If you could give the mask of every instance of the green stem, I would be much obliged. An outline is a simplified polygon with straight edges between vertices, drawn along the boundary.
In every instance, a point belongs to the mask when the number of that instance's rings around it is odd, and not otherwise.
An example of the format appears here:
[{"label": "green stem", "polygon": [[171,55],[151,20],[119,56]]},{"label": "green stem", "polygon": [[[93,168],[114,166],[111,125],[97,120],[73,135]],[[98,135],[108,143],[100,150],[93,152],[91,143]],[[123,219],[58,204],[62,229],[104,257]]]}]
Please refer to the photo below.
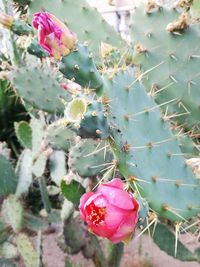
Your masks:
[{"label": "green stem", "polygon": [[92,260],[93,260],[95,266],[98,267],[110,267],[107,263],[106,259],[99,243],[98,239],[94,236],[91,237],[91,238],[94,249],[95,247],[95,252]]},{"label": "green stem", "polygon": [[38,231],[37,242],[37,265],[35,266],[39,267],[43,267],[42,258],[42,232],[40,231]]},{"label": "green stem", "polygon": [[46,182],[44,177],[42,176],[38,178],[40,191],[42,199],[43,204],[45,209],[48,214],[51,212],[51,206],[47,190]]},{"label": "green stem", "polygon": [[123,253],[124,249],[124,245],[121,241],[121,243],[115,244],[109,243],[109,248],[108,265],[110,267],[119,267],[120,265],[121,260]]}]

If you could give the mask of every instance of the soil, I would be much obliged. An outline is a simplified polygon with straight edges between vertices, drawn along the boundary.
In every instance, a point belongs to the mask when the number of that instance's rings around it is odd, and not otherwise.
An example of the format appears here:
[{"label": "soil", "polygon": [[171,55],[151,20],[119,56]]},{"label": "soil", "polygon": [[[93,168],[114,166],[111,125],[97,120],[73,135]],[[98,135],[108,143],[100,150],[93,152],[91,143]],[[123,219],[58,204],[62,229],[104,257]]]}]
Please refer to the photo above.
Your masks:
[{"label": "soil", "polygon": [[[162,251],[157,247],[149,236],[143,235],[137,239],[132,241],[127,245],[125,246],[125,250],[120,267],[182,267],[199,267],[200,265],[196,262],[182,262],[173,258]],[[45,267],[64,267],[65,255],[62,250],[58,246],[56,240],[59,232],[54,232],[56,233],[49,234],[44,237],[43,244],[43,256]],[[77,267],[94,267],[93,262],[84,258],[81,253],[77,254],[77,255],[70,257],[76,263]],[[198,246],[198,242],[183,234],[182,239],[189,249],[193,250]]]}]

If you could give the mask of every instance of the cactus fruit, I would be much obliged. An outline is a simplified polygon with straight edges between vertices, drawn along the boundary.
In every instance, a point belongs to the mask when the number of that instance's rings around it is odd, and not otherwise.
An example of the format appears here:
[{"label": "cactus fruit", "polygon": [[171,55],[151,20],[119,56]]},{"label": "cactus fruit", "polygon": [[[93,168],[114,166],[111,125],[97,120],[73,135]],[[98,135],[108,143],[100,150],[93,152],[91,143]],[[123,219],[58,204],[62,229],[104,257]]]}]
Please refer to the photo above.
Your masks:
[{"label": "cactus fruit", "polygon": [[199,87],[200,81],[198,71],[200,66],[199,59],[199,51],[200,47],[199,42],[200,34],[199,25],[195,24],[191,24],[188,13],[184,13],[180,16],[176,9],[171,10],[162,8],[158,8],[158,10],[150,13],[145,13],[143,5],[135,10],[132,16],[132,24],[130,32],[135,46],[135,53],[134,62],[140,65],[141,69],[141,73],[140,77],[142,78],[146,88],[149,93],[154,96],[155,100],[159,105],[172,99],[177,100],[162,107],[166,114],[166,118],[171,119],[184,126],[188,130],[192,130],[198,132],[200,127],[199,121],[200,113],[199,106],[200,98]]},{"label": "cactus fruit", "polygon": [[[128,179],[139,193],[147,199],[151,208],[157,212],[159,216],[167,218],[173,221],[178,221],[189,218],[198,213],[200,207],[199,202],[198,193],[200,189],[199,183],[190,170],[186,166],[186,164],[175,137],[170,130],[169,125],[164,119],[159,110],[159,106],[155,105],[153,99],[145,92],[144,88],[133,75],[133,68],[126,71],[119,71],[117,75],[114,75],[113,79],[107,79],[105,89],[105,97],[110,100],[108,108],[109,120],[112,127],[112,133],[111,144],[118,163],[119,169],[122,175]],[[161,105],[168,104],[166,102]]]}]

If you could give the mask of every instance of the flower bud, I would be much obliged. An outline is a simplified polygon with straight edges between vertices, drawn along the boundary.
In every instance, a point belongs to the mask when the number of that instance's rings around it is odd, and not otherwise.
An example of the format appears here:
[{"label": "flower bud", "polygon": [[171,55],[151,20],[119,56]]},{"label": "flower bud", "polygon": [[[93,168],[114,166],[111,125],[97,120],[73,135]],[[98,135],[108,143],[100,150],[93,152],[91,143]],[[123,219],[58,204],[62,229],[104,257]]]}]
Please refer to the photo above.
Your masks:
[{"label": "flower bud", "polygon": [[63,23],[59,20],[53,15],[47,12],[39,12],[34,14],[33,25],[36,29],[38,29],[39,38],[39,42],[42,47],[48,52],[50,56],[52,56],[56,59],[61,59],[62,56],[65,56],[70,53],[70,52],[74,47],[77,41],[76,35],[69,30],[64,23]]}]

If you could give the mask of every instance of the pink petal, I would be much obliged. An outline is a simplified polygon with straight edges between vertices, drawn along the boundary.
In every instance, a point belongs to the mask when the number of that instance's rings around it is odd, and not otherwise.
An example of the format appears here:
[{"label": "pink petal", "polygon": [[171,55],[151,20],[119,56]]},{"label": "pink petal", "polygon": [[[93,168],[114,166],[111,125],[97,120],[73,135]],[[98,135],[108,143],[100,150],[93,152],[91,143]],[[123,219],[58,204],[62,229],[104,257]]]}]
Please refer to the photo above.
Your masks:
[{"label": "pink petal", "polygon": [[90,197],[94,195],[94,194],[93,192],[89,192],[84,194],[83,194],[81,198],[80,197],[80,202],[79,207],[81,216],[84,221],[86,218],[86,216],[84,208],[85,204]]},{"label": "pink petal", "polygon": [[121,189],[115,188],[117,187],[110,186],[107,184],[101,184],[96,192],[101,193],[105,196],[109,203],[119,208],[127,210],[133,210],[134,208],[133,202],[132,199],[129,194],[125,191]]},{"label": "pink petal", "polygon": [[122,241],[127,238],[127,236],[131,235],[134,231],[138,218],[138,213],[136,212],[130,212],[128,216],[121,224],[115,233],[109,238],[113,243],[117,243]]},{"label": "pink petal", "polygon": [[123,189],[123,184],[122,180],[118,178],[115,178],[111,180],[111,181],[104,184],[102,185],[110,186],[120,189],[124,190]]},{"label": "pink petal", "polygon": [[106,207],[105,222],[108,227],[113,228],[116,230],[118,230],[117,229],[128,215],[129,215],[129,211],[115,207],[115,206],[108,204]]},{"label": "pink petal", "polygon": [[100,193],[93,193],[93,194],[85,203],[84,207],[88,206],[89,204],[90,206],[90,203],[94,202],[94,204],[98,207],[106,207],[107,203],[107,201],[105,197]]}]

